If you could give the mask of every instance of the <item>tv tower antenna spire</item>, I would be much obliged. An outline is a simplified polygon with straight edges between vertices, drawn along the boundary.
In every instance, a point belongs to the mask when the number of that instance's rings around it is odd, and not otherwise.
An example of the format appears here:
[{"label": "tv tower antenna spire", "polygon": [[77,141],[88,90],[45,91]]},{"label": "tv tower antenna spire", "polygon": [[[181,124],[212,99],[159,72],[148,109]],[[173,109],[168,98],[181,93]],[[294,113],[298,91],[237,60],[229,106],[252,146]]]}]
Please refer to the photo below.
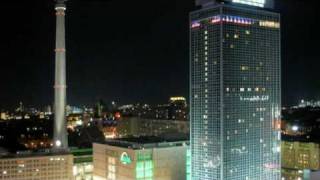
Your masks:
[{"label": "tv tower antenna spire", "polygon": [[67,136],[66,117],[66,87],[67,89],[66,82],[66,60],[65,37],[65,16],[66,6],[65,4],[66,0],[55,0],[56,2],[55,8],[56,14],[56,37],[55,60],[55,74],[54,97],[54,149],[59,150],[68,150],[68,140]]}]

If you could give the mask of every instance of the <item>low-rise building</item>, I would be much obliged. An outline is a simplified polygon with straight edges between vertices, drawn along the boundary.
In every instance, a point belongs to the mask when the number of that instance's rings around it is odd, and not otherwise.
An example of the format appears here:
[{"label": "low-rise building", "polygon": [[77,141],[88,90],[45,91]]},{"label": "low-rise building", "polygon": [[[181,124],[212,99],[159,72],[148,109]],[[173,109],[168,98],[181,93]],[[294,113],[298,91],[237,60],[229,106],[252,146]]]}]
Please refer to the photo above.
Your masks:
[{"label": "low-rise building", "polygon": [[305,180],[303,179],[309,180],[310,174],[310,172],[315,171],[319,171],[320,169],[320,146],[318,143],[308,142],[300,142],[296,141],[292,142],[288,141],[282,141],[282,147],[281,145],[282,151],[282,178],[285,180],[298,180],[300,177],[300,180]]},{"label": "low-rise building", "polygon": [[282,141],[282,167],[286,168],[295,169],[302,169],[319,170],[320,168],[320,145],[316,143],[298,142],[296,142]]},{"label": "low-rise building", "polygon": [[49,153],[38,153],[36,154],[31,154],[9,155],[0,157],[0,180],[73,180],[73,176],[72,172],[73,166],[73,155],[66,153],[53,154]]},{"label": "low-rise building", "polygon": [[131,180],[135,179],[140,180],[185,180],[187,173],[186,166],[191,165],[187,161],[187,151],[189,142],[184,140],[180,141],[172,141],[153,137],[151,138],[130,138],[119,140],[109,140],[104,144],[93,143],[93,150],[94,180]]}]

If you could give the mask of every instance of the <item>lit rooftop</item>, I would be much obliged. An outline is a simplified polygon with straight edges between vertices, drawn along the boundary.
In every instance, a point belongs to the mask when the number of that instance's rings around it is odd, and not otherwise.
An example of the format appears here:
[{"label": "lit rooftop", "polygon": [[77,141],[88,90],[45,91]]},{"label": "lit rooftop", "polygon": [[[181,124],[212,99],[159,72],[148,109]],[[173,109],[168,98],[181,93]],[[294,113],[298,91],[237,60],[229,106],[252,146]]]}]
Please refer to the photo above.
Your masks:
[{"label": "lit rooftop", "polygon": [[34,151],[19,151],[15,153],[12,153],[0,154],[0,158],[3,159],[8,158],[26,158],[35,157],[52,156],[67,155],[71,155],[71,153],[67,151],[53,151],[50,149],[46,150],[33,152]]},{"label": "lit rooftop", "polygon": [[181,135],[180,137],[158,137],[154,136],[136,137],[125,138],[109,140],[108,140],[104,143],[108,145],[114,146],[132,149],[141,149],[156,148],[160,148],[178,146],[182,146],[189,145],[189,141],[188,136]]}]

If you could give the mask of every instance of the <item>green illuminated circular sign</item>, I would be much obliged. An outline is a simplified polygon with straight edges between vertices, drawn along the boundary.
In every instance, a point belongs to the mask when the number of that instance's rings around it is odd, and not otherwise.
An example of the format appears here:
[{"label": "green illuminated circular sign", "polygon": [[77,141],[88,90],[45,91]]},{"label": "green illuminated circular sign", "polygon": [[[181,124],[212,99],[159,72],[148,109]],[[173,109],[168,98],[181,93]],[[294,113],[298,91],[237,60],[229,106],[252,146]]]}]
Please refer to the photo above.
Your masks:
[{"label": "green illuminated circular sign", "polygon": [[125,165],[130,164],[132,161],[129,155],[125,152],[123,152],[120,157],[120,162]]}]

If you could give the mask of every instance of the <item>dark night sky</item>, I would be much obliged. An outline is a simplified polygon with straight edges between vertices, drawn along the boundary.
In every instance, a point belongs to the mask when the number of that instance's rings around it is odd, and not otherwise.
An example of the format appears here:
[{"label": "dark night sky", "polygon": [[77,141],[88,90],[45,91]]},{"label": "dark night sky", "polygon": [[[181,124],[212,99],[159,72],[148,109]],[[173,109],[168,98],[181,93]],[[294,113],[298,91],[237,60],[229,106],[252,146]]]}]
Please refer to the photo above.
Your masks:
[{"label": "dark night sky", "polygon": [[[161,103],[166,102],[169,96],[178,95],[188,96],[188,12],[194,9],[193,0],[124,1],[118,0],[73,0],[68,2],[67,23],[67,35],[68,103],[74,105],[91,104],[101,98],[107,101],[115,100],[121,103],[145,102],[150,103]],[[2,18],[1,27],[0,58],[1,62],[0,71],[0,108],[8,109],[22,101],[27,105],[36,107],[53,103],[53,87],[55,19],[52,0],[34,0],[32,1],[2,1],[0,14]],[[283,101],[284,105],[297,103],[300,98],[320,98],[319,52],[320,28],[317,26],[320,20],[317,10],[316,0],[277,0],[276,11],[281,12],[282,16]]]}]

